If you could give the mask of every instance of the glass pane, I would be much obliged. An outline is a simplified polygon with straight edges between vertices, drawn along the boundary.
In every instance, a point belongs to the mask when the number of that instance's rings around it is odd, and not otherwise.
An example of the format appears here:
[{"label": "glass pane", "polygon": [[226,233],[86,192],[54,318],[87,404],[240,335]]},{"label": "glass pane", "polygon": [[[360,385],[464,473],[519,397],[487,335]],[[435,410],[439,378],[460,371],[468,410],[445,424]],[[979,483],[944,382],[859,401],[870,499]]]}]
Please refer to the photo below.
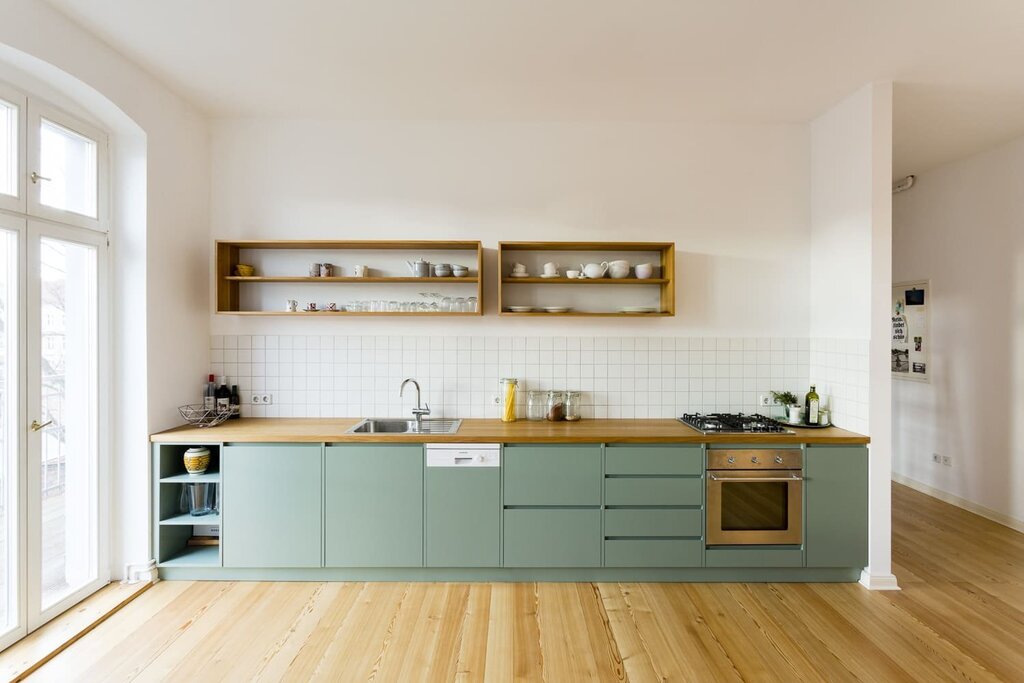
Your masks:
[{"label": "glass pane", "polygon": [[16,105],[0,100],[0,194],[18,196],[18,109]]},{"label": "glass pane", "polygon": [[96,142],[71,130],[43,118],[40,130],[40,167],[39,174],[44,178],[40,180],[40,202],[44,205],[93,218],[97,217],[98,188],[97,181],[97,147]]},{"label": "glass pane", "polygon": [[16,574],[17,548],[17,467],[19,447],[17,426],[19,419],[17,410],[19,391],[18,362],[18,271],[18,252],[17,233],[0,229],[0,634],[17,625],[18,618]]},{"label": "glass pane", "polygon": [[722,483],[722,530],[783,531],[788,528],[788,484],[784,482]]},{"label": "glass pane", "polygon": [[97,253],[92,247],[44,237],[40,241],[41,291],[40,329],[41,367],[41,423],[50,423],[41,430],[41,485],[42,609],[46,608],[96,578],[97,498],[97,295]]}]

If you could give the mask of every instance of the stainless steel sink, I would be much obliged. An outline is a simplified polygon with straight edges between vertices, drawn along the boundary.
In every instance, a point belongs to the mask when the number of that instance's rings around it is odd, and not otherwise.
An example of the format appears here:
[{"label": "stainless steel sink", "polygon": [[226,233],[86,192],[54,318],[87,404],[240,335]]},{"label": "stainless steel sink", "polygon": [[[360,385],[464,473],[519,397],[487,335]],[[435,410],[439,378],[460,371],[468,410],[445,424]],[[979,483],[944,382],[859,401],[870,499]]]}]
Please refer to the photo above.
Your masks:
[{"label": "stainless steel sink", "polygon": [[347,430],[348,433],[410,434],[456,434],[461,424],[461,419],[424,419],[419,423],[413,419],[383,418],[366,418]]}]

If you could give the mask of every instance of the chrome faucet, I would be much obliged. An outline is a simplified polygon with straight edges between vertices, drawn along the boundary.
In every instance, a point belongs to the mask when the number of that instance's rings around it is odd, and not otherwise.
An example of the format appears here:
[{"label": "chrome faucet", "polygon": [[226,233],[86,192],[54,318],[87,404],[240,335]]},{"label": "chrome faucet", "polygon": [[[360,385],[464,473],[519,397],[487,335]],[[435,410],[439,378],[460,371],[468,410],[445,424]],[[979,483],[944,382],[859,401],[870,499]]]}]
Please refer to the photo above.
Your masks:
[{"label": "chrome faucet", "polygon": [[402,396],[406,384],[411,383],[415,386],[416,392],[416,406],[412,411],[413,414],[417,423],[417,427],[418,429],[422,421],[422,416],[431,414],[429,404],[425,404],[425,407],[421,407],[421,391],[420,386],[416,380],[412,378],[407,378],[402,382],[400,390],[400,397]]}]

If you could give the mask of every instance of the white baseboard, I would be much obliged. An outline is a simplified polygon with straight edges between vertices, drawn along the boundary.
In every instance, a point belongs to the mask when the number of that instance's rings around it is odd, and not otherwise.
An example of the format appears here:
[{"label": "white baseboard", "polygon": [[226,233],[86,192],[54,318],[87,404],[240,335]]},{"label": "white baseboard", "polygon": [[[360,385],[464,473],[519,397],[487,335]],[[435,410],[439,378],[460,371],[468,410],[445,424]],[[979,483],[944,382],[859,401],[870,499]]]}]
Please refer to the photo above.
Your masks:
[{"label": "white baseboard", "polygon": [[893,472],[891,480],[920,492],[948,503],[1020,532],[1024,532],[1024,521],[999,512],[910,478]]},{"label": "white baseboard", "polygon": [[859,583],[870,590],[881,590],[896,591],[901,590],[894,574],[871,574],[868,569],[864,569],[861,574]]}]

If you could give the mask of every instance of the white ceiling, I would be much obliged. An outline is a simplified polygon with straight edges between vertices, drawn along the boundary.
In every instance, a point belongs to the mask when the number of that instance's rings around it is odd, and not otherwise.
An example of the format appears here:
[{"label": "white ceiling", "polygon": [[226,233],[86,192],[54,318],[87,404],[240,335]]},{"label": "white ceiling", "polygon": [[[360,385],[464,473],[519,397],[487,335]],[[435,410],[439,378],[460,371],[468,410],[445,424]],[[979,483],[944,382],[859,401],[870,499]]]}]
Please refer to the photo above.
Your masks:
[{"label": "white ceiling", "polygon": [[48,0],[53,4],[215,117],[340,117],[362,119],[502,119],[549,120],[610,119],[751,122],[806,122],[871,79],[896,81],[896,174],[914,173],[1024,134],[1024,2],[1016,0],[407,0]]}]

